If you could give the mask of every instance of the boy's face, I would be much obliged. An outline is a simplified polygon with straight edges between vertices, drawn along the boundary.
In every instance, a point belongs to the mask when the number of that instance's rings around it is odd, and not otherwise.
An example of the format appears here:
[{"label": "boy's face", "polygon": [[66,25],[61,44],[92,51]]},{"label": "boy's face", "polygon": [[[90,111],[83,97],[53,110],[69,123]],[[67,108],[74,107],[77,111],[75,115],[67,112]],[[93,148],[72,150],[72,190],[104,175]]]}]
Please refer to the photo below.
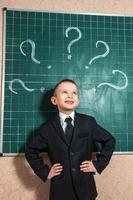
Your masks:
[{"label": "boy's face", "polygon": [[56,89],[55,94],[51,99],[52,103],[57,106],[59,111],[64,113],[69,114],[73,111],[75,110],[79,103],[79,99],[77,86],[73,83],[69,82],[62,82]]}]

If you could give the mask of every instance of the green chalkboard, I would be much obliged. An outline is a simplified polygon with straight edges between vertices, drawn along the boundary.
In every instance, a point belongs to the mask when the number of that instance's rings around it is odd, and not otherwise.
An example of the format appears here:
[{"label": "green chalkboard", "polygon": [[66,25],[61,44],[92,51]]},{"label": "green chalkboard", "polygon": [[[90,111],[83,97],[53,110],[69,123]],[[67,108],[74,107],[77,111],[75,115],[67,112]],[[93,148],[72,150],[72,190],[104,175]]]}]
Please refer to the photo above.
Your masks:
[{"label": "green chalkboard", "polygon": [[19,154],[24,152],[26,143],[33,137],[36,130],[39,125],[56,112],[54,108],[50,105],[49,100],[51,94],[51,90],[56,83],[61,80],[67,78],[73,79],[79,85],[80,91],[80,104],[78,111],[95,117],[100,124],[114,135],[117,141],[116,150],[117,153],[133,153],[133,17],[129,16],[116,16],[89,14],[65,13],[56,13],[32,11],[12,10],[4,9],[4,25],[3,60],[3,95],[2,104],[1,127],[1,153],[5,154]]}]

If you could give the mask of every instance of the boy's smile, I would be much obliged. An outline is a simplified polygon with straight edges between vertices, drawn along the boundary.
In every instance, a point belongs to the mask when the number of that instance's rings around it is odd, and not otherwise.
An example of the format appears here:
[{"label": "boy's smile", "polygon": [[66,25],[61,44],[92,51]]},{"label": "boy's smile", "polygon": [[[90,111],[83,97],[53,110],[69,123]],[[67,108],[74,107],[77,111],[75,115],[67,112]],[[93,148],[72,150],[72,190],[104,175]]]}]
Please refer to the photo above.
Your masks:
[{"label": "boy's smile", "polygon": [[73,111],[75,110],[79,103],[78,91],[77,87],[74,83],[68,82],[62,82],[57,88],[55,92],[55,94],[51,99],[52,103],[58,107],[59,111],[64,113],[69,114]]},{"label": "boy's smile", "polygon": [[66,100],[65,103],[68,104],[73,104],[75,102],[71,100]]}]

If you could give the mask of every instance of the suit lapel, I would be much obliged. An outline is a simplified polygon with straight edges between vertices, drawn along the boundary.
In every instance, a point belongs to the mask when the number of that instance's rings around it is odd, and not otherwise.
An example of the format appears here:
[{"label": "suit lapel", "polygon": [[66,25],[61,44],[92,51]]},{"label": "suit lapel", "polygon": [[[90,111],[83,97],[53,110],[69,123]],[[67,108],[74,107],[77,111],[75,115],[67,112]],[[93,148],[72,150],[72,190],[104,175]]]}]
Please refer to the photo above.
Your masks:
[{"label": "suit lapel", "polygon": [[74,126],[74,132],[71,144],[74,143],[78,135],[79,129],[80,131],[81,124],[80,117],[78,113],[75,113]]},{"label": "suit lapel", "polygon": [[65,137],[64,132],[60,123],[60,120],[59,115],[57,115],[52,122],[55,129],[57,133],[65,144],[68,145],[67,141]]},{"label": "suit lapel", "polygon": [[[57,133],[65,144],[68,146],[69,146],[69,145],[65,137],[64,132],[60,123],[60,120],[59,115],[57,115],[52,122],[55,129]],[[72,144],[74,143],[78,135],[79,129],[80,131],[81,124],[80,117],[78,113],[75,113],[74,126],[74,132],[71,143]]]}]

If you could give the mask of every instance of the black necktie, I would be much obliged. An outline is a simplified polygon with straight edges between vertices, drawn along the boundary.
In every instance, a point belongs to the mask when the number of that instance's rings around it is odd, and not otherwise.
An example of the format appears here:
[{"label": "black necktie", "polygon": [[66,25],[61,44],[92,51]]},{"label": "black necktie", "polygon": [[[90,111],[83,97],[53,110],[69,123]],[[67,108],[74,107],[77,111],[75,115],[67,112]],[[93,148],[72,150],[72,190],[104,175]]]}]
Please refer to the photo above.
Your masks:
[{"label": "black necktie", "polygon": [[68,142],[69,144],[71,141],[72,137],[74,128],[71,123],[72,122],[72,118],[70,117],[69,117],[65,119],[65,122],[67,122],[66,130],[65,131],[65,135]]}]

